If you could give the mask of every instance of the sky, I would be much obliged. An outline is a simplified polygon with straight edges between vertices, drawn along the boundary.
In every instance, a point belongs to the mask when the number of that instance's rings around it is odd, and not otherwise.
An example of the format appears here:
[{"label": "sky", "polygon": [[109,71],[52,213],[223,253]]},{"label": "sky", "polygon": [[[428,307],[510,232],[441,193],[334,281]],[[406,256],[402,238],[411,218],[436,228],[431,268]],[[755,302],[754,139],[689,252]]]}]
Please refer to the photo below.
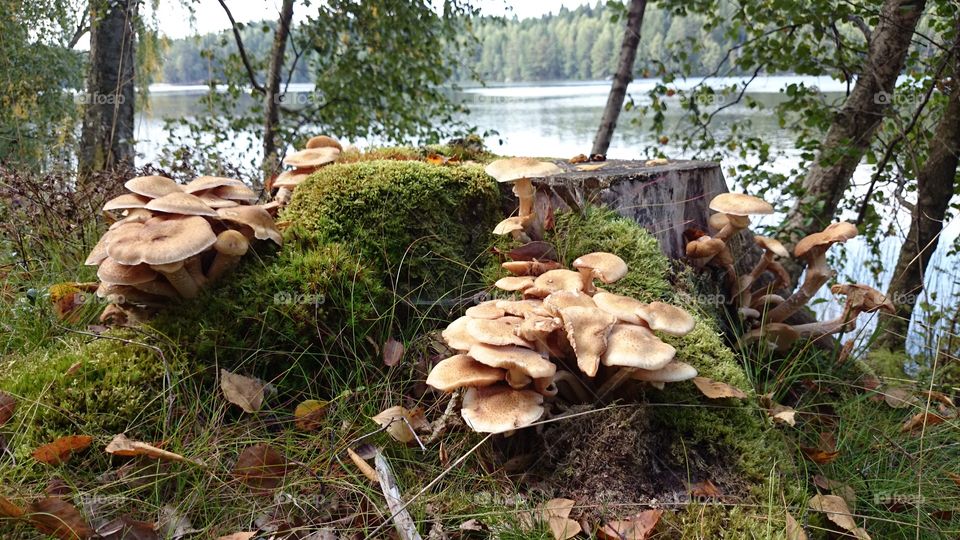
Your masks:
[{"label": "sky", "polygon": [[[161,2],[157,15],[160,31],[171,38],[179,38],[199,33],[215,32],[228,28],[229,22],[218,0],[199,0],[195,5],[194,19],[190,21],[190,15],[181,2],[171,1]],[[565,6],[571,9],[583,4],[590,3],[590,0],[478,0],[477,4],[485,15],[511,16],[515,15],[520,18],[538,17],[549,12],[556,13],[561,7]],[[225,0],[237,22],[246,22],[277,18],[280,4],[279,0]],[[297,17],[297,9],[295,8],[295,20]]]}]

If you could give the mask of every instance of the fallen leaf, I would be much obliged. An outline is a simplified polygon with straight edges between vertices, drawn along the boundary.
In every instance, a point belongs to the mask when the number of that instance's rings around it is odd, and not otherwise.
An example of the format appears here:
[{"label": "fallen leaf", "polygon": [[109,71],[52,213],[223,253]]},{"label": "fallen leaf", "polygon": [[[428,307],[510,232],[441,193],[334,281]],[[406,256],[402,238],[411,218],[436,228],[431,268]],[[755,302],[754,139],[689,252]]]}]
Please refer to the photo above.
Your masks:
[{"label": "fallen leaf", "polygon": [[298,429],[309,432],[317,430],[321,428],[329,405],[329,401],[311,400],[306,400],[298,405],[294,412],[295,424]]},{"label": "fallen leaf", "polygon": [[960,474],[953,473],[948,471],[947,475],[959,488],[960,486]]},{"label": "fallen leaf", "polygon": [[65,462],[69,460],[73,453],[87,449],[92,443],[92,437],[83,435],[74,435],[60,438],[50,443],[37,448],[32,455],[36,460],[49,465],[57,465]]},{"label": "fallen leaf", "polygon": [[288,464],[284,456],[279,452],[266,444],[259,444],[245,448],[238,458],[232,474],[249,487],[259,490],[271,490],[280,486],[286,474]]},{"label": "fallen leaf", "polygon": [[583,163],[589,161],[589,157],[587,155],[583,154],[579,154],[569,159],[568,162],[572,164]]},{"label": "fallen leaf", "polygon": [[907,432],[920,429],[924,427],[924,425],[930,426],[939,424],[944,422],[944,418],[932,412],[928,412],[924,413],[918,413],[907,420],[901,427],[901,432]]},{"label": "fallen leaf", "polygon": [[848,506],[852,511],[856,511],[857,499],[855,490],[850,486],[839,481],[833,480],[818,474],[813,477],[814,483],[822,489],[830,491],[835,495],[839,496],[844,499]]},{"label": "fallen leaf", "polygon": [[25,511],[26,517],[36,529],[43,533],[65,540],[82,540],[92,538],[95,534],[75,507],[69,503],[57,497],[47,497],[28,505]]},{"label": "fallen leaf", "polygon": [[72,364],[65,372],[65,377],[69,378],[76,374],[83,366],[83,361],[79,361]]},{"label": "fallen leaf", "polygon": [[645,161],[645,166],[659,166],[668,164],[669,160],[662,158],[656,158]]},{"label": "fallen leaf", "polygon": [[257,532],[239,532],[224,536],[219,537],[218,540],[249,540],[255,536],[256,536]]},{"label": "fallen leaf", "polygon": [[23,516],[24,510],[5,497],[0,496],[0,517],[18,519]]},{"label": "fallen leaf", "polygon": [[584,164],[576,166],[577,170],[586,172],[598,170],[604,167],[607,163],[599,163],[595,164]]},{"label": "fallen leaf", "polygon": [[746,399],[749,397],[743,391],[728,384],[703,377],[696,377],[692,380],[699,390],[707,397],[713,399],[729,398]]},{"label": "fallen leaf", "polygon": [[198,463],[178,454],[161,449],[146,443],[132,440],[128,438],[123,434],[117,434],[105,449],[107,453],[114,455],[127,457],[142,456],[160,460]]},{"label": "fallen leaf", "polygon": [[509,258],[515,261],[556,261],[558,258],[557,250],[553,244],[543,241],[533,241],[516,248],[510,250],[507,254]]},{"label": "fallen leaf", "polygon": [[860,540],[870,540],[869,534],[863,529],[857,526],[845,501],[841,497],[833,495],[816,495],[810,499],[808,505],[811,509],[825,513],[828,519]]},{"label": "fallen leaf", "polygon": [[853,350],[855,343],[855,339],[851,339],[844,343],[837,357],[836,362],[838,364],[844,364],[849,358]]},{"label": "fallen leaf", "polygon": [[155,524],[136,520],[128,516],[122,516],[107,523],[96,530],[97,537],[106,540],[161,540],[160,536],[155,529]]},{"label": "fallen leaf", "polygon": [[55,497],[64,497],[70,494],[72,490],[68,484],[62,478],[53,478],[48,483],[44,491],[45,495]]},{"label": "fallen leaf", "polygon": [[383,349],[383,361],[386,366],[391,367],[395,366],[402,359],[404,352],[404,348],[403,344],[390,336],[384,344]]},{"label": "fallen leaf", "polygon": [[542,520],[546,522],[555,540],[567,540],[576,536],[583,530],[578,522],[568,518],[576,502],[570,499],[556,498],[548,501],[542,506],[541,515]]},{"label": "fallen leaf", "polygon": [[808,536],[802,527],[788,511],[786,514],[786,540],[808,540]]},{"label": "fallen leaf", "polygon": [[708,479],[703,482],[696,483],[689,486],[690,494],[692,497],[709,499],[710,498],[714,498],[718,499],[722,498],[722,494],[719,488],[710,480]]},{"label": "fallen leaf", "polygon": [[833,450],[825,450],[817,448],[805,447],[800,447],[801,452],[810,460],[818,464],[828,464],[835,460],[839,455],[839,451]]},{"label": "fallen leaf", "polygon": [[603,540],[646,540],[659,521],[664,510],[647,510],[639,513],[626,520],[608,522],[597,532],[597,537]]},{"label": "fallen leaf", "polygon": [[367,462],[352,449],[348,448],[347,451],[349,456],[353,462],[367,479],[374,483],[379,484],[379,476],[374,468],[370,466]]},{"label": "fallen leaf", "polygon": [[161,509],[160,516],[156,527],[162,534],[163,538],[168,538],[173,540],[177,540],[201,532],[193,527],[189,519],[181,514],[178,509],[168,504]]},{"label": "fallen leaf", "polygon": [[773,393],[760,396],[760,403],[765,408],[768,415],[773,419],[775,423],[784,423],[794,427],[796,423],[795,417],[796,412],[793,408],[779,404],[773,401]]},{"label": "fallen leaf", "polygon": [[884,400],[887,405],[893,408],[904,408],[909,407],[914,399],[911,391],[905,388],[897,387],[892,387],[882,391]]},{"label": "fallen leaf", "polygon": [[935,391],[924,390],[919,393],[932,400],[937,401],[946,406],[951,407],[955,406],[953,399],[943,393]]},{"label": "fallen leaf", "polygon": [[449,160],[449,158],[435,153],[431,153],[426,157],[425,161],[430,164],[437,165],[441,165],[446,164]]},{"label": "fallen leaf", "polygon": [[386,431],[391,437],[400,442],[405,443],[411,442],[416,438],[413,429],[428,429],[429,426],[423,415],[422,410],[416,409],[412,411],[400,406],[393,406],[383,411],[371,419],[382,427],[386,427]]},{"label": "fallen leaf", "polygon": [[260,410],[262,406],[264,398],[264,384],[259,380],[235,374],[222,369],[220,370],[221,380],[221,388],[225,397],[229,402],[239,406],[246,412],[250,413],[254,413]]},{"label": "fallen leaf", "polygon": [[12,396],[4,392],[0,392],[0,426],[5,425],[12,417],[17,407],[17,400]]}]

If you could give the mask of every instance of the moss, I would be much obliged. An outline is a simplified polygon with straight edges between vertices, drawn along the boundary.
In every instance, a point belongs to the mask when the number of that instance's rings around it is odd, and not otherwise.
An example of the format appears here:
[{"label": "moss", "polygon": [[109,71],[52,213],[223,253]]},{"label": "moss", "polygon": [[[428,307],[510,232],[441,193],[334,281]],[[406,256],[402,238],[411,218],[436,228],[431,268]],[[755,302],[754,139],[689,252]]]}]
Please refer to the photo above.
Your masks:
[{"label": "moss", "polygon": [[355,247],[361,258],[389,277],[401,294],[411,293],[430,298],[445,294],[455,294],[479,279],[471,268],[491,243],[491,231],[498,218],[499,193],[495,184],[478,165],[441,166],[412,161],[369,161],[323,168],[297,189],[292,202],[282,218],[298,224],[304,233],[325,240],[347,243]]}]

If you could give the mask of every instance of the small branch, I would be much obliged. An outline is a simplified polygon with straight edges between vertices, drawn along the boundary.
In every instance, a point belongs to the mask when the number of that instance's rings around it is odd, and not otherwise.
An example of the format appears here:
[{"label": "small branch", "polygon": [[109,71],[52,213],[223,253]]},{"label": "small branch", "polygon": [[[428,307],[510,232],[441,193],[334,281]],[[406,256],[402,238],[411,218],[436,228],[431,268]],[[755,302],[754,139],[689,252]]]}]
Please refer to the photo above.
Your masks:
[{"label": "small branch", "polygon": [[246,52],[237,24],[230,10],[227,6],[224,0],[218,0],[226,14],[231,24],[231,28],[243,63],[252,86],[256,91],[262,94],[265,93],[265,88],[257,82],[255,74]]},{"label": "small branch", "polygon": [[869,26],[865,22],[861,16],[850,14],[846,16],[845,15],[844,20],[852,24],[859,29],[865,38],[868,44],[869,44],[872,38],[872,32]]}]

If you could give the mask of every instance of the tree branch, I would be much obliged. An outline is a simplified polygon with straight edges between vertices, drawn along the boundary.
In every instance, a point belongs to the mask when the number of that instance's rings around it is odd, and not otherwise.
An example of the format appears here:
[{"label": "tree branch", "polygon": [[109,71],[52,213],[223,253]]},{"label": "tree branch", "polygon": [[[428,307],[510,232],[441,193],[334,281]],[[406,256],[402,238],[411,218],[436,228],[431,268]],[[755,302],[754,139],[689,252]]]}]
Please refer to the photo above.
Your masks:
[{"label": "tree branch", "polygon": [[859,29],[865,38],[868,44],[871,40],[872,32],[870,28],[863,19],[863,18],[857,15],[850,14],[844,17],[845,22],[849,22]]},{"label": "tree branch", "polygon": [[238,49],[240,55],[253,89],[262,94],[265,93],[265,88],[257,82],[255,74],[246,52],[237,24],[230,10],[224,0],[218,0],[226,14],[231,24],[231,27]]}]

